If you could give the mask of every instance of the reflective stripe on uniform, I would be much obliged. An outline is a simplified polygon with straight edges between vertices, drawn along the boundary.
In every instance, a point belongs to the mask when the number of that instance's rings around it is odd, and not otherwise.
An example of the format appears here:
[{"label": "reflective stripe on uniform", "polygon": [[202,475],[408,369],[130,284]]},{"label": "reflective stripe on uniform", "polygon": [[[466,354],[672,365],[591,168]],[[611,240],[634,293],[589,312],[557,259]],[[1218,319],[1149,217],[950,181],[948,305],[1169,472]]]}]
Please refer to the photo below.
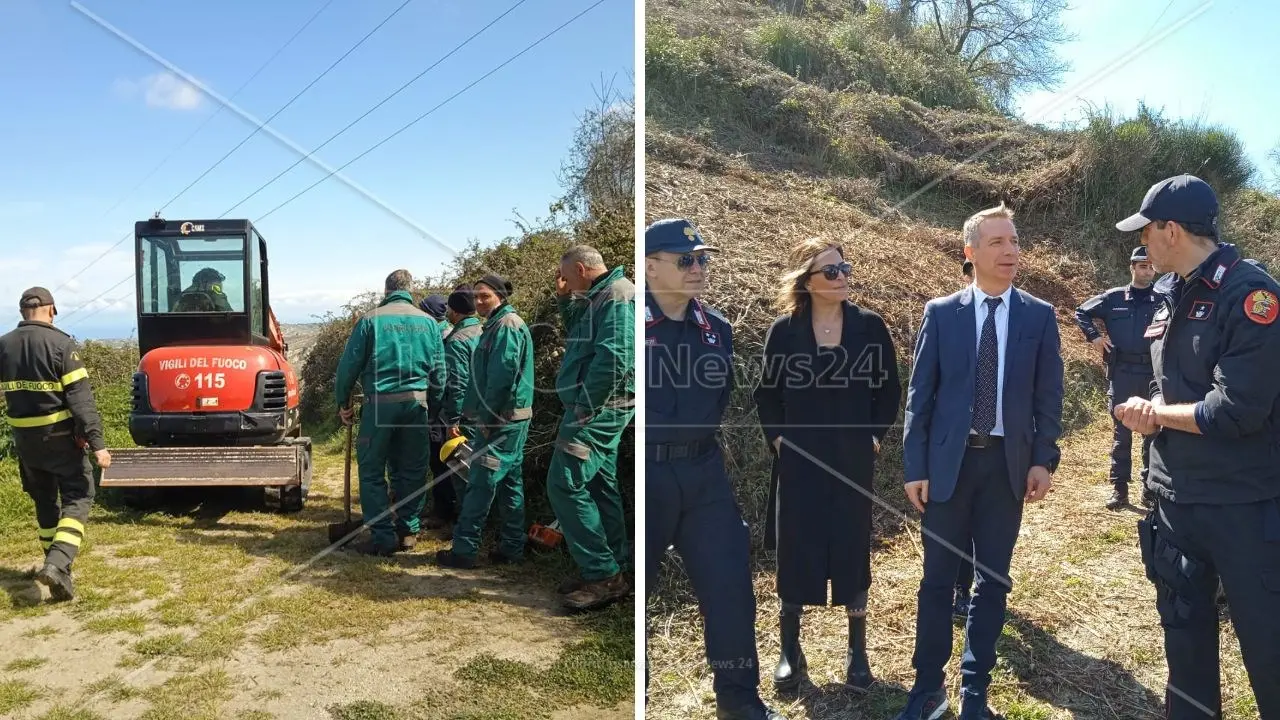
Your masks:
[{"label": "reflective stripe on uniform", "polygon": [[86,379],[88,375],[87,369],[83,368],[79,368],[66,374],[61,377],[61,382],[63,386],[72,384],[82,379]]},{"label": "reflective stripe on uniform", "polygon": [[85,529],[84,524],[73,518],[68,517],[60,520],[53,538],[53,543],[62,542],[79,547],[81,544]]},{"label": "reflective stripe on uniform", "polygon": [[47,415],[41,416],[17,418],[11,417],[6,418],[11,426],[24,428],[39,427],[50,425],[72,418],[72,414],[70,410],[63,410]]},{"label": "reflective stripe on uniform", "polygon": [[56,528],[39,528],[38,533],[43,549],[47,551],[50,547],[56,534]]},{"label": "reflective stripe on uniform", "polygon": [[[10,381],[0,382],[0,391],[23,391],[46,392],[61,392],[64,388],[64,383],[55,381],[43,381],[18,380]],[[65,377],[70,377],[73,373]]]}]

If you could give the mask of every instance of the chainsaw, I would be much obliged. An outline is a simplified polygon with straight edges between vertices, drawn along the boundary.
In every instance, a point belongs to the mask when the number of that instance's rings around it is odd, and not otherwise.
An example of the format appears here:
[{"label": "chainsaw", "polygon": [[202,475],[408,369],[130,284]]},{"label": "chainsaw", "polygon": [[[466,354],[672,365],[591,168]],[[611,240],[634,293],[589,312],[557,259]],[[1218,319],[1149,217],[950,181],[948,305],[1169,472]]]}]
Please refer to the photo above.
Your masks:
[{"label": "chainsaw", "polygon": [[557,548],[563,539],[563,533],[559,530],[560,524],[557,520],[548,525],[536,524],[532,525],[528,533],[529,542],[540,548],[549,550]]}]

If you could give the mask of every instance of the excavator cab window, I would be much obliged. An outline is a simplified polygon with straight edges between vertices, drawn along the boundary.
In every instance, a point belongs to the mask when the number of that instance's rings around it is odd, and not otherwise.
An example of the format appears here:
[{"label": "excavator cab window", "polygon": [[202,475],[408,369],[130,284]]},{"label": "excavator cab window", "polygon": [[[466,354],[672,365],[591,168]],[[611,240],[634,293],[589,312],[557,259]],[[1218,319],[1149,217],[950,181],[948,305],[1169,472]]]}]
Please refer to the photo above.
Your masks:
[{"label": "excavator cab window", "polygon": [[222,237],[185,237],[160,236],[142,238],[140,263],[143,313],[153,314],[202,313],[244,313],[246,308],[245,250],[246,242],[244,236]]}]

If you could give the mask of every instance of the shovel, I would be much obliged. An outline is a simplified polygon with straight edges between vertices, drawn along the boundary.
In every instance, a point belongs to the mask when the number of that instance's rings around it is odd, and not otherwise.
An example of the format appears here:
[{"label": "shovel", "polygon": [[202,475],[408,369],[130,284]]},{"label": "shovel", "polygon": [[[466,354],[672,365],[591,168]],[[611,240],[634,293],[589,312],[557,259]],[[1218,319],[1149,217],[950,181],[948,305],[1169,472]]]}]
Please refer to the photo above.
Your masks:
[{"label": "shovel", "polygon": [[345,462],[344,473],[344,491],[345,521],[340,523],[329,523],[328,528],[328,538],[331,543],[336,543],[342,540],[355,531],[360,529],[363,523],[352,519],[351,500],[351,466],[353,425],[347,425],[346,430]]}]

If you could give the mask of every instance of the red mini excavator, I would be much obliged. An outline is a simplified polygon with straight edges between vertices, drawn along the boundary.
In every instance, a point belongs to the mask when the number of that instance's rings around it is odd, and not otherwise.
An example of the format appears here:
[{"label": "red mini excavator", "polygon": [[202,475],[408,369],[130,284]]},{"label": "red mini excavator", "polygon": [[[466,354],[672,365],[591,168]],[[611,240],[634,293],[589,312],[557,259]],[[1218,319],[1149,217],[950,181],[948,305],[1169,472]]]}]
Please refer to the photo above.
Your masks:
[{"label": "red mini excavator", "polygon": [[157,216],[135,224],[137,315],[137,335],[141,359],[134,377],[129,430],[137,448],[110,449],[114,461],[102,475],[100,486],[125,488],[126,503],[146,506],[160,487],[245,487],[261,489],[265,504],[283,512],[300,511],[308,493],[312,471],[310,438],[301,435],[299,379],[286,357],[287,344],[269,302],[267,243],[248,220],[167,221]]}]

